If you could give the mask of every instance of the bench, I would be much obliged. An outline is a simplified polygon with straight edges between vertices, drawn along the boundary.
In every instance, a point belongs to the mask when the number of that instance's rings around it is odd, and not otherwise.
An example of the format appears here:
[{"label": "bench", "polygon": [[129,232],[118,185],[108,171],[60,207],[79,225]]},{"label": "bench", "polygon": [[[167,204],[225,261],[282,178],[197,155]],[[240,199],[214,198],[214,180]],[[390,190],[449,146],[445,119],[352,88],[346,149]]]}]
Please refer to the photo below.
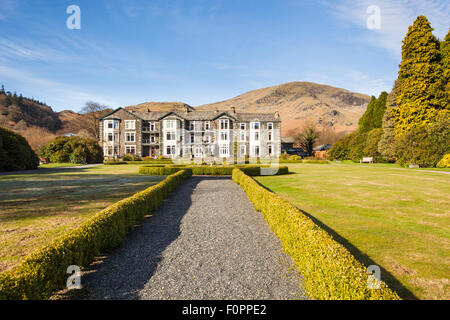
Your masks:
[{"label": "bench", "polygon": [[360,163],[373,163],[373,157],[363,157],[360,161]]}]

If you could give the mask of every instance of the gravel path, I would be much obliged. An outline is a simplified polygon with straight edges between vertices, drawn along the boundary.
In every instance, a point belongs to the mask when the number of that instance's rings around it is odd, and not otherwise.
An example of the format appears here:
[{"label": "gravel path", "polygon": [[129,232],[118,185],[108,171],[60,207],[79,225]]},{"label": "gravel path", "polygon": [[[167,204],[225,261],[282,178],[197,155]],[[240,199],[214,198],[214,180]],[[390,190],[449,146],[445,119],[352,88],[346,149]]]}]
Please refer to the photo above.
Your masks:
[{"label": "gravel path", "polygon": [[152,216],[148,218],[130,234],[124,244],[96,263],[82,277],[82,297],[89,299],[306,299],[301,287],[301,278],[295,269],[291,258],[282,252],[281,244],[265,222],[261,214],[255,212],[245,193],[231,179],[222,177],[193,177],[178,188],[160,207]]}]

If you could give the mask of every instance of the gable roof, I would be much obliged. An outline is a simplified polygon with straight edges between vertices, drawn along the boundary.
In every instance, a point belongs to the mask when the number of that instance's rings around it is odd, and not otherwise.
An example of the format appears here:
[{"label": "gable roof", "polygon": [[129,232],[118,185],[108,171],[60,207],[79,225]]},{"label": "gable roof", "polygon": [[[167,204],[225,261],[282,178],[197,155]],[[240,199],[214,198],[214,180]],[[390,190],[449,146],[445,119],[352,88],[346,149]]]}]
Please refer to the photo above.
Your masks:
[{"label": "gable roof", "polygon": [[125,109],[121,107],[120,107],[116,109],[99,119],[99,121],[101,121],[110,116],[121,110],[123,110],[133,116],[139,119],[144,120],[141,118],[136,114]]}]

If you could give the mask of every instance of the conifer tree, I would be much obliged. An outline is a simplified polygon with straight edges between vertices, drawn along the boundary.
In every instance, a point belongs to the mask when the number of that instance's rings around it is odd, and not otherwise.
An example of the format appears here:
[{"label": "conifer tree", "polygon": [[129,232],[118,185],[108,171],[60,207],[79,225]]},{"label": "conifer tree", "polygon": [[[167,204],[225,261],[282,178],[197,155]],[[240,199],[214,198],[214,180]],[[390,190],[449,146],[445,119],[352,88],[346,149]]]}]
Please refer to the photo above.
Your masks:
[{"label": "conifer tree", "polygon": [[382,121],[386,106],[387,93],[383,91],[378,98],[373,97],[373,96],[365,112],[361,118],[359,122],[359,132],[367,132],[377,128],[382,128]]},{"label": "conifer tree", "polygon": [[398,106],[392,109],[396,124],[395,129],[396,138],[416,127],[427,125],[434,122],[440,110],[444,109],[446,104],[445,97],[445,91],[443,77],[443,71],[441,63],[440,42],[432,33],[433,29],[425,16],[421,15],[415,21],[409,28],[402,47],[402,59],[399,72],[398,94],[396,100]]},{"label": "conifer tree", "polygon": [[446,98],[445,96],[446,104],[445,109],[450,111],[450,28],[449,31],[444,39],[441,43],[441,54],[443,73],[443,77],[445,85],[445,90]]},{"label": "conifer tree", "polygon": [[396,107],[396,97],[398,90],[398,80],[394,84],[392,91],[388,95],[386,101],[386,108],[383,116],[382,123],[383,133],[379,142],[378,146],[378,150],[385,160],[392,162],[396,161],[395,154],[395,120],[391,114],[391,110]]},{"label": "conifer tree", "polygon": [[377,100],[375,96],[372,96],[370,101],[365,112],[362,116],[359,121],[359,131],[364,132],[370,131],[371,130],[373,121],[372,122],[373,111],[375,107],[376,101]]}]

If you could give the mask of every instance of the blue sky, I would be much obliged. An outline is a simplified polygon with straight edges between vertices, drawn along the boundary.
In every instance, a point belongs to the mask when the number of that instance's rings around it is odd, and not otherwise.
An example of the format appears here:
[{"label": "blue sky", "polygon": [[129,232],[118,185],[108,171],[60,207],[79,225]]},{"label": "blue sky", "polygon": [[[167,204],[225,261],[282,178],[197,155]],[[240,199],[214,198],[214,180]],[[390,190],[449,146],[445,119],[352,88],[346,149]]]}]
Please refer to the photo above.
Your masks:
[{"label": "blue sky", "polygon": [[[4,84],[6,89],[45,101],[57,111],[68,109],[79,111],[86,101],[91,100],[117,107],[152,101],[181,101],[194,106],[224,100],[251,90],[292,81],[309,81],[331,85],[362,93],[377,95],[383,90],[389,91],[397,74],[402,40],[409,26],[419,14],[426,14],[435,30],[435,35],[442,39],[450,26],[450,2],[446,0],[360,0],[315,1],[287,0],[187,0],[183,1],[161,0],[70,0],[0,0],[0,84]],[[68,30],[66,8],[73,3],[81,8],[81,30]],[[365,22],[369,16],[366,12],[368,5],[378,5],[381,10],[381,29],[369,30]]]}]

